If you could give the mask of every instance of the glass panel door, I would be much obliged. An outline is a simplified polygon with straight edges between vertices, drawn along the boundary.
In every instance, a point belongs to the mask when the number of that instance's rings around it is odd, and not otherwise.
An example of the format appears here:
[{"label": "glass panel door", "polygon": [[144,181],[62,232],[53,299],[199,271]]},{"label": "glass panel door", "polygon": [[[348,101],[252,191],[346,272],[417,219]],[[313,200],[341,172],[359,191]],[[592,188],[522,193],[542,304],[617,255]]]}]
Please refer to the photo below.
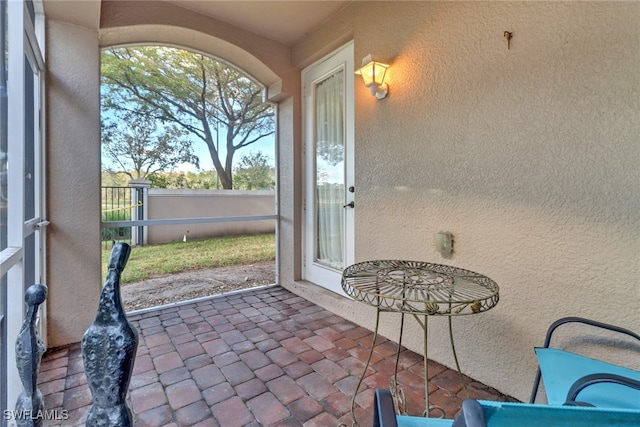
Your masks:
[{"label": "glass panel door", "polygon": [[340,69],[315,85],[315,193],[315,214],[316,218],[313,235],[316,241],[314,245],[314,262],[326,267],[338,270],[344,269],[344,246],[345,198],[345,171],[344,164],[345,152],[344,129],[344,70]]},{"label": "glass panel door", "polygon": [[304,99],[306,171],[305,201],[305,235],[304,278],[337,293],[343,294],[340,283],[342,270],[353,261],[353,226],[355,206],[354,196],[353,147],[353,45],[350,43],[325,59],[303,71]]}]

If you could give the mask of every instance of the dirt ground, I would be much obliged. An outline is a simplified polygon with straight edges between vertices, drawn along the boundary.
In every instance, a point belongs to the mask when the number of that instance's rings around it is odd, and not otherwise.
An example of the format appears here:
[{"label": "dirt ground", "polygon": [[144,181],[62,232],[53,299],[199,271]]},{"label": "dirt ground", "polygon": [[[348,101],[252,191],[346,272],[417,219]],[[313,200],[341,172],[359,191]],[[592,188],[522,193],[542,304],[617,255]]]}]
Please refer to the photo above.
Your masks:
[{"label": "dirt ground", "polygon": [[159,276],[137,282],[122,284],[121,293],[124,307],[126,311],[138,310],[200,297],[219,294],[237,290],[266,285],[275,283],[275,261],[268,261],[253,264],[189,271],[175,274]]}]

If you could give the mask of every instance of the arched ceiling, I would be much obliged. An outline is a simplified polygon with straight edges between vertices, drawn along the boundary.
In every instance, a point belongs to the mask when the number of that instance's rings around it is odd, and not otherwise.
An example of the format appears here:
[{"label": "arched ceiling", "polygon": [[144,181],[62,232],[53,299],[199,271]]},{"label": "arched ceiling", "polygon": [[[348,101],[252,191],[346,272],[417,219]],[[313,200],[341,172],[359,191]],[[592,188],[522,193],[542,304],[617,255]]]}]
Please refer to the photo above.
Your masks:
[{"label": "arched ceiling", "polygon": [[[170,3],[197,13],[223,21],[242,29],[283,44],[291,46],[294,42],[303,37],[349,4],[352,0],[266,1],[253,0],[247,1],[214,1],[192,0],[165,0]],[[96,29],[100,29],[100,13],[102,0],[44,0],[44,7],[46,15],[50,18]],[[149,7],[153,7],[153,2],[145,1]]]}]

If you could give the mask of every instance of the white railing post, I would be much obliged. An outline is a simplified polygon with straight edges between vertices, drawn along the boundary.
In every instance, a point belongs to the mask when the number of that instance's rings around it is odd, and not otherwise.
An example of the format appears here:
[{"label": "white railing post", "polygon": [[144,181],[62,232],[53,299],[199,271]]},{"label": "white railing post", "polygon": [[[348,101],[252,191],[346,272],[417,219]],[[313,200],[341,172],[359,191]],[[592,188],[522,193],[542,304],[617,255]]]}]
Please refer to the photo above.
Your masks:
[{"label": "white railing post", "polygon": [[[147,211],[148,190],[151,186],[151,181],[143,179],[134,179],[129,181],[128,186],[132,188],[131,213],[131,219],[133,221],[146,219]],[[132,226],[131,235],[131,243],[133,247],[137,245],[144,246],[147,242],[147,240],[144,226]]]}]

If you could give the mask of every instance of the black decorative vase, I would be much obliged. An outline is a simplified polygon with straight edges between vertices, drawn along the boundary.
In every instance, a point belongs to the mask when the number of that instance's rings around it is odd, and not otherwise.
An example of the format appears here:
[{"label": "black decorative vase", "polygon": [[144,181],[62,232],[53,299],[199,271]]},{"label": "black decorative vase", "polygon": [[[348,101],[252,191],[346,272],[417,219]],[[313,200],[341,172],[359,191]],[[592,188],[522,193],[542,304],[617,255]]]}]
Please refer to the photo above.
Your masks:
[{"label": "black decorative vase", "polygon": [[32,415],[19,417],[16,421],[18,427],[38,427],[43,425],[43,417],[39,415],[44,411],[44,401],[42,393],[37,387],[37,380],[41,359],[45,349],[36,327],[36,322],[39,305],[45,301],[47,293],[47,286],[36,284],[29,287],[25,293],[25,301],[28,307],[26,315],[16,341],[16,360],[18,372],[24,389],[18,397],[15,409],[20,413]]},{"label": "black decorative vase", "polygon": [[122,272],[128,260],[131,248],[128,244],[120,243],[114,246],[109,260],[107,277],[104,284],[95,321],[84,334],[81,345],[85,370],[93,400],[86,422],[86,426],[96,427],[100,426],[127,427],[132,425],[132,414],[125,401],[134,365],[138,342],[138,332],[127,319],[122,304],[120,292],[120,281]]}]

